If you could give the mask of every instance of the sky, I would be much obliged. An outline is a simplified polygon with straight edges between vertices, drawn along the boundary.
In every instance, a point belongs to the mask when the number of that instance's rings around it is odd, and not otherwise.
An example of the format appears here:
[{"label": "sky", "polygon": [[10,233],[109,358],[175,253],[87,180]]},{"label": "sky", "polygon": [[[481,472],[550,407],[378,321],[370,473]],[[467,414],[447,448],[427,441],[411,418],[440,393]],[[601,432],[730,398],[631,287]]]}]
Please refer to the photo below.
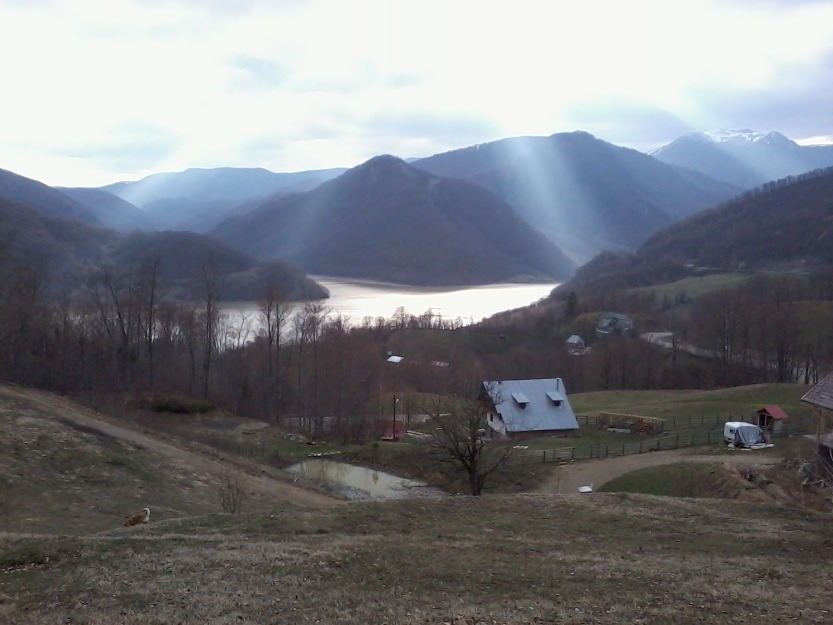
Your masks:
[{"label": "sky", "polygon": [[354,166],[380,153],[416,158],[505,137],[584,130],[610,143],[642,150],[658,147],[688,132],[721,128],[776,130],[803,144],[833,142],[833,3],[829,0],[417,0],[0,0],[0,167],[52,185],[94,186],[192,167],[262,167],[277,172]]}]

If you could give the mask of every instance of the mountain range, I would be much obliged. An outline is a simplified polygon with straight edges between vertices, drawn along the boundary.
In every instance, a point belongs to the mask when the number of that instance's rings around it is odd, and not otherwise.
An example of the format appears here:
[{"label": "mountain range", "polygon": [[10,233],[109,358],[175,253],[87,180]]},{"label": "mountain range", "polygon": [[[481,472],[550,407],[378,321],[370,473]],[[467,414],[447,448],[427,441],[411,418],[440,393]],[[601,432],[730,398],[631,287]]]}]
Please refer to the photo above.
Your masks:
[{"label": "mountain range", "polygon": [[703,274],[743,271],[804,271],[833,266],[833,167],[768,183],[722,204],[680,221],[654,234],[633,254],[603,253],[578,270],[573,280],[574,284],[600,288],[648,286]]},{"label": "mountain range", "polygon": [[39,286],[55,297],[81,290],[86,279],[94,269],[109,266],[121,272],[137,269],[146,258],[158,258],[160,274],[167,287],[169,296],[178,299],[193,299],[198,292],[200,271],[204,263],[209,263],[216,274],[224,298],[231,300],[258,300],[267,284],[276,284],[290,298],[300,300],[325,298],[328,294],[325,289],[309,278],[300,270],[285,263],[259,261],[216,240],[203,235],[184,232],[136,232],[128,236],[90,222],[96,220],[86,212],[84,220],[56,215],[56,208],[64,205],[59,192],[45,193],[40,182],[17,176],[14,180],[17,197],[37,199],[37,204],[18,202],[7,199],[0,188],[0,244],[4,260],[10,253],[22,258],[27,265],[40,268],[43,281]]},{"label": "mountain range", "polygon": [[624,250],[636,248],[653,232],[679,219],[711,206],[740,192],[740,188],[690,171],[667,165],[645,154],[602,141],[585,132],[572,132],[543,137],[512,138],[444,153],[416,161],[414,166],[439,176],[457,177],[486,188],[500,196],[528,221],[538,227],[580,264],[604,250]]},{"label": "mountain range", "polygon": [[510,206],[489,191],[468,182],[431,175],[391,156],[379,156],[307,192],[269,200],[247,213],[230,218],[218,225],[212,234],[238,249],[247,249],[259,257],[278,258],[302,267],[310,273],[374,279],[405,284],[459,285],[506,281],[561,280],[572,274],[575,266],[553,243],[517,215]]},{"label": "mountain range", "polygon": [[346,171],[342,168],[286,173],[275,173],[262,168],[238,168],[223,167],[208,169],[192,168],[182,172],[153,174],[135,182],[118,182],[101,188],[144,210],[150,229],[174,229],[206,232],[227,216],[247,207],[249,202],[278,194],[289,194],[310,189]]},{"label": "mountain range", "polygon": [[[242,253],[247,277],[275,274],[273,261],[288,262],[296,267],[283,267],[295,277],[308,273],[426,285],[474,284],[514,280],[564,280],[576,266],[601,253],[580,275],[650,245],[669,232],[699,224],[692,215],[714,223],[720,219],[710,209],[723,211],[731,197],[748,198],[751,187],[790,175],[801,174],[833,162],[833,146],[801,146],[778,133],[727,130],[688,134],[648,154],[616,146],[583,132],[561,133],[546,137],[515,137],[407,161],[383,155],[354,168],[285,173],[239,168],[193,169],[95,188],[54,188],[0,169],[0,215],[4,230],[19,233],[22,246],[57,265],[66,281],[94,262],[132,263],[144,254],[166,252],[174,265],[177,249],[194,259],[199,249],[220,251],[228,261]],[[212,238],[166,232],[153,236],[147,233],[173,229],[210,234]]]},{"label": "mountain range", "polygon": [[771,181],[817,169],[833,166],[833,145],[802,146],[777,132],[764,133],[746,129],[733,130],[719,130],[687,134],[664,146],[650,152],[651,156],[665,163],[697,171],[712,178],[726,182],[742,189],[750,189]]}]

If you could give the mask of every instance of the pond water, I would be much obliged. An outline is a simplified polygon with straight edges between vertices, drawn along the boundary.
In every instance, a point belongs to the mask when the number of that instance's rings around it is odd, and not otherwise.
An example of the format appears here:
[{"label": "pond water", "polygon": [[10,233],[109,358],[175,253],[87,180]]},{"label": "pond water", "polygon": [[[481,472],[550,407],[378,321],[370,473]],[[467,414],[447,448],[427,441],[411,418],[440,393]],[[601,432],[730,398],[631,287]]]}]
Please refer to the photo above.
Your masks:
[{"label": "pond water", "polygon": [[288,467],[286,471],[324,484],[336,492],[350,499],[391,499],[440,494],[439,490],[428,486],[423,482],[408,479],[372,469],[324,459],[309,459]]}]

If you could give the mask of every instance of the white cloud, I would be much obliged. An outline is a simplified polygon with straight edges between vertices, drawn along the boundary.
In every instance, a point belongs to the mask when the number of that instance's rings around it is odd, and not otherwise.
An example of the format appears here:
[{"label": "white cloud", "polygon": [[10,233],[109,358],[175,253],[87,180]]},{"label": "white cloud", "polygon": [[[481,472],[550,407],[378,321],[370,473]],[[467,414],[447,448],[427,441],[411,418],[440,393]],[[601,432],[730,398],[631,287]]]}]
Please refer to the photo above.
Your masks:
[{"label": "white cloud", "polygon": [[[0,166],[55,184],[101,184],[154,171],[218,165],[262,166],[278,171],[353,165],[378,153],[425,154],[500,137],[585,129],[609,141],[637,146],[675,138],[659,132],[724,126],[747,110],[743,99],[790,88],[808,99],[805,121],[760,129],[822,136],[830,133],[829,109],[813,108],[812,90],[830,86],[816,78],[833,56],[833,7],[828,3],[728,3],[715,0],[558,2],[519,0],[509,3],[427,0],[416,2],[314,0],[310,1],[84,0],[28,3],[0,1],[0,52],[5,99],[0,125]],[[126,125],[154,128],[151,139],[124,141],[124,150],[145,146],[139,159],[112,153]],[[61,160],[62,148],[89,145],[84,157],[68,154]],[[774,123],[772,114],[741,124]],[[153,137],[171,137],[162,150]]]}]

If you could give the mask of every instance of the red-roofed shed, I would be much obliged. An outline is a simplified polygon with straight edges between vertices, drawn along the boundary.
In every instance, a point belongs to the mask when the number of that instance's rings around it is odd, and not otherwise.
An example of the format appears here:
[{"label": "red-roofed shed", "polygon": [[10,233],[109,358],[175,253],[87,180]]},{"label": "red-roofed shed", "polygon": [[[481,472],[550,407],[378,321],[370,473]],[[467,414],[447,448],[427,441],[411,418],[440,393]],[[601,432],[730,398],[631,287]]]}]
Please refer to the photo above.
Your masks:
[{"label": "red-roofed shed", "polygon": [[402,421],[396,419],[394,427],[394,422],[390,421],[383,421],[379,423],[380,435],[380,440],[395,441],[399,441],[403,439],[406,433],[406,424]]},{"label": "red-roofed shed", "polygon": [[775,434],[781,434],[784,430],[784,421],[789,417],[780,406],[774,405],[763,407],[757,411],[758,419],[757,425],[763,430],[771,432]]}]

